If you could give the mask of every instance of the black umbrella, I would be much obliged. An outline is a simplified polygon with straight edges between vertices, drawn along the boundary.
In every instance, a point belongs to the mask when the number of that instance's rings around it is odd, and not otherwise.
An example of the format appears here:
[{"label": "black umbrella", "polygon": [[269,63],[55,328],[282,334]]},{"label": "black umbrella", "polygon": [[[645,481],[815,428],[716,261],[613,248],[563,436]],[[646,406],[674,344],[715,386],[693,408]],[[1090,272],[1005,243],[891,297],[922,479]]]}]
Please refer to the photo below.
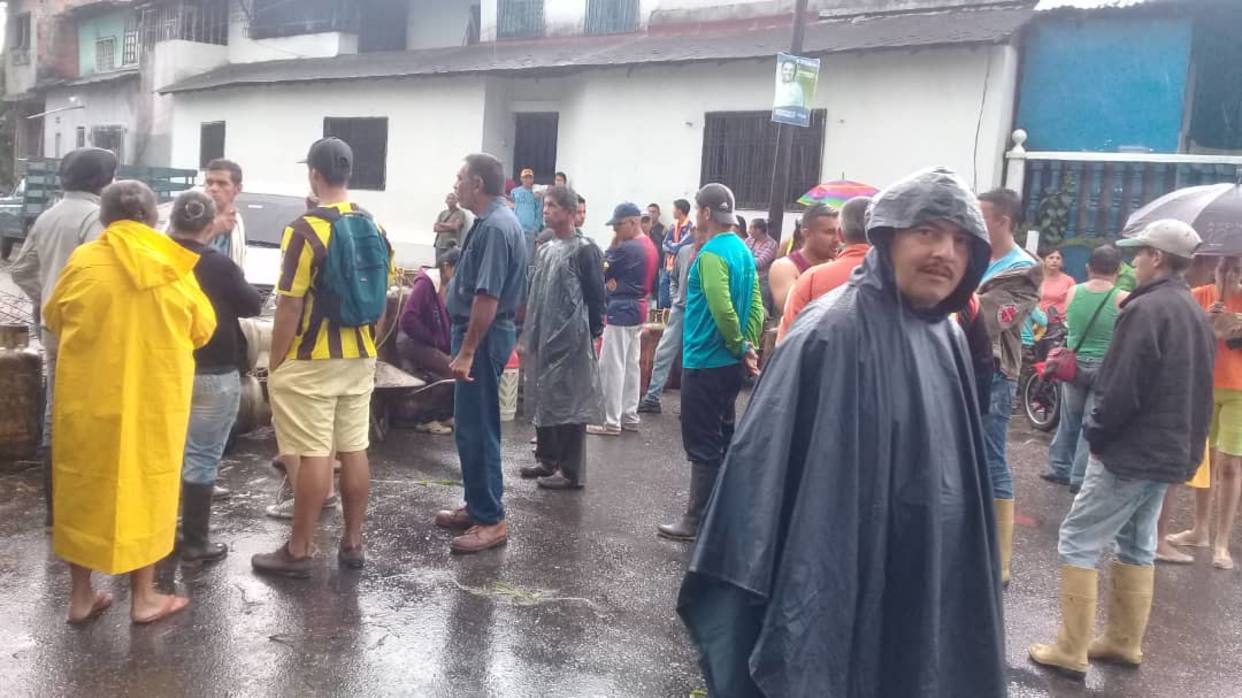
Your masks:
[{"label": "black umbrella", "polygon": [[1177,190],[1157,199],[1130,216],[1122,233],[1126,237],[1136,234],[1154,220],[1171,219],[1182,221],[1192,226],[1203,240],[1197,254],[1221,256],[1242,255],[1242,168],[1239,168],[1239,182],[1234,184],[1220,184],[1190,187]]}]

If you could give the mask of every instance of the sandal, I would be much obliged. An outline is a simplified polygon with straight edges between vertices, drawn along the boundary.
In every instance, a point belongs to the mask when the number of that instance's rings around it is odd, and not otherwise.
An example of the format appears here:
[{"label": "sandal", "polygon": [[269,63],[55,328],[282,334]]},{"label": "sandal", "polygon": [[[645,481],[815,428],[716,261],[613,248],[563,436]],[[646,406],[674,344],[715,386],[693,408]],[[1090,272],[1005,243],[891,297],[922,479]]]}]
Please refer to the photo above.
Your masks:
[{"label": "sandal", "polygon": [[1228,552],[1223,553],[1218,552],[1214,554],[1212,565],[1216,568],[1223,570],[1233,570],[1235,566],[1233,559]]},{"label": "sandal", "polygon": [[78,626],[84,625],[96,619],[105,611],[112,606],[114,600],[112,595],[106,592],[96,592],[95,599],[90,610],[86,615],[79,619],[75,619],[70,616],[66,620],[67,624]]},{"label": "sandal", "polygon": [[338,561],[339,565],[345,568],[353,570],[360,570],[364,568],[366,559],[365,554],[365,546],[360,544],[358,547],[348,548],[343,545],[338,548]]},{"label": "sandal", "polygon": [[173,615],[183,610],[189,606],[190,601],[187,597],[171,596],[167,596],[161,609],[151,616],[141,619],[132,619],[133,624],[138,625],[148,625]]}]

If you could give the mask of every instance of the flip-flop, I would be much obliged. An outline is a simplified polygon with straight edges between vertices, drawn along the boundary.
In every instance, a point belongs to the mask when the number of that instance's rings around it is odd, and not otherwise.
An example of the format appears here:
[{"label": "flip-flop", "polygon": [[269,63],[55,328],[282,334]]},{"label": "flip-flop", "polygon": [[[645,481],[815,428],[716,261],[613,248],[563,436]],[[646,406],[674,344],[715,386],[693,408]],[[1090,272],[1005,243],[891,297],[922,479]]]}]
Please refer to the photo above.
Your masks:
[{"label": "flip-flop", "polygon": [[71,625],[79,626],[84,625],[96,619],[105,611],[112,606],[114,600],[112,595],[106,592],[101,591],[96,593],[94,602],[88,614],[80,619],[67,618],[66,622]]},{"label": "flip-flop", "polygon": [[190,602],[189,598],[174,596],[167,596],[162,607],[157,613],[149,617],[142,619],[132,619],[133,624],[138,625],[148,625],[173,615],[183,610],[189,606]]},{"label": "flip-flop", "polygon": [[1233,570],[1236,565],[1231,557],[1222,557],[1214,554],[1214,556],[1212,564],[1215,568],[1223,570]]},{"label": "flip-flop", "polygon": [[1182,557],[1173,557],[1165,554],[1157,553],[1155,556],[1156,561],[1169,564],[1179,564],[1184,565],[1193,564],[1194,560],[1193,556],[1185,555]]},{"label": "flip-flop", "polygon": [[1184,531],[1179,533],[1167,535],[1164,539],[1171,544],[1179,546],[1205,548],[1209,547],[1209,541],[1199,542],[1192,539],[1189,536],[1190,531]]}]

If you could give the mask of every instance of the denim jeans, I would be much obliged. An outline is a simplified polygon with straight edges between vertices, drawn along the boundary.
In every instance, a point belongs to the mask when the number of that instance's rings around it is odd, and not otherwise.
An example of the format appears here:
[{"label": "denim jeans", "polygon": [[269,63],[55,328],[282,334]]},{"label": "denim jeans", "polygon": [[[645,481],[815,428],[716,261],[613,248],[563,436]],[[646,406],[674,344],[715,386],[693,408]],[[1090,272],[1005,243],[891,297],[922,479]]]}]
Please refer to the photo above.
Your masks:
[{"label": "denim jeans", "polygon": [[1115,539],[1118,557],[1123,563],[1139,566],[1152,565],[1155,559],[1157,524],[1167,483],[1123,478],[1112,473],[1095,456],[1090,456],[1083,485],[1060,529],[1058,551],[1063,564],[1088,569],[1094,568],[1106,546]]},{"label": "denim jeans", "polygon": [[683,340],[683,321],[684,309],[674,306],[670,311],[668,321],[656,350],[647,393],[644,397],[644,401],[659,402],[673,364],[677,357],[681,355]]},{"label": "denim jeans", "polygon": [[992,484],[994,499],[1014,499],[1012,475],[1006,459],[1008,427],[1013,410],[1013,403],[1016,390],[1016,381],[997,371],[993,377],[991,391],[991,401],[988,413],[984,419],[985,450]]},{"label": "denim jeans", "polygon": [[671,304],[671,284],[670,273],[662,267],[658,270],[658,289],[657,298],[658,308],[662,309],[669,308]]},{"label": "denim jeans", "polygon": [[189,423],[185,445],[182,478],[185,483],[200,485],[213,485],[216,481],[219,464],[238,413],[240,402],[240,375],[236,370],[225,374],[200,374],[195,376]]},{"label": "denim jeans", "polygon": [[41,341],[43,345],[46,366],[47,380],[45,390],[45,406],[41,446],[45,449],[50,449],[52,443],[53,401],[56,366],[58,351],[58,338],[49,331],[43,330],[41,334]]},{"label": "denim jeans", "polygon": [[[478,344],[471,370],[472,381],[456,381],[454,396],[454,435],[461,465],[467,511],[476,522],[489,525],[505,519],[503,504],[503,478],[501,465],[501,430],[499,400],[499,380],[516,342],[515,324],[510,320],[496,320]],[[456,356],[462,344],[467,328],[466,324],[453,324],[451,353]]]},{"label": "denim jeans", "polygon": [[[1085,475],[1089,451],[1082,424],[1094,406],[1094,395],[1089,387],[1078,386],[1072,383],[1061,383],[1060,421],[1049,451],[1049,471],[1059,479],[1068,479],[1072,484],[1080,485]],[[1099,362],[1079,359],[1080,367],[1094,371],[1099,366]]]}]

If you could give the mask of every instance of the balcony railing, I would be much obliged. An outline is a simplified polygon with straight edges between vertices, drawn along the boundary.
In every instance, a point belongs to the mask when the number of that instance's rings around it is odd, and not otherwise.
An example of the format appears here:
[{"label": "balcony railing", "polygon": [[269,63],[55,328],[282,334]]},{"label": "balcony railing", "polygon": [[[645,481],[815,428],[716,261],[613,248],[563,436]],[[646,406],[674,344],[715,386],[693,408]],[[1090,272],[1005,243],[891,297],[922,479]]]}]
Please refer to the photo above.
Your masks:
[{"label": "balcony railing", "polygon": [[1116,238],[1132,213],[1153,200],[1169,192],[1183,187],[1236,181],[1242,166],[1242,156],[1141,153],[1035,152],[1025,150],[1026,132],[1018,129],[1013,135],[1013,148],[1007,153],[1006,186],[1023,194],[1026,224],[1040,231],[1041,241],[1044,246],[1078,245],[1089,248],[1104,240]]}]

